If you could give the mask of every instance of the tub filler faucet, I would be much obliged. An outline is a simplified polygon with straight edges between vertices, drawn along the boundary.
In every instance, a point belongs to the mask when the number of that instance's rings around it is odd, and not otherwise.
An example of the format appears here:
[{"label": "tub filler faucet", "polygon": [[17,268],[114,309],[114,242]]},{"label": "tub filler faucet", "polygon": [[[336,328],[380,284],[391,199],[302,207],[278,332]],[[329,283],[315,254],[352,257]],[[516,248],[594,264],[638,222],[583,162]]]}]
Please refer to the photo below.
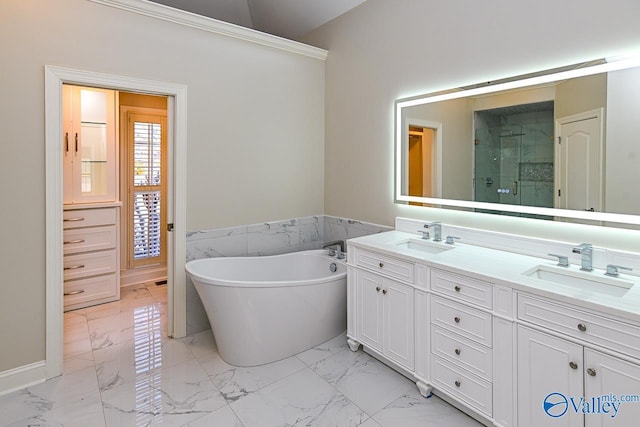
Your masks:
[{"label": "tub filler faucet", "polygon": [[[329,255],[331,256],[335,256],[339,259],[344,259],[345,257],[345,244],[344,240],[337,240],[330,242],[326,243],[321,247],[324,249],[329,249]],[[336,249],[333,247],[339,247],[338,251],[336,253]]]}]

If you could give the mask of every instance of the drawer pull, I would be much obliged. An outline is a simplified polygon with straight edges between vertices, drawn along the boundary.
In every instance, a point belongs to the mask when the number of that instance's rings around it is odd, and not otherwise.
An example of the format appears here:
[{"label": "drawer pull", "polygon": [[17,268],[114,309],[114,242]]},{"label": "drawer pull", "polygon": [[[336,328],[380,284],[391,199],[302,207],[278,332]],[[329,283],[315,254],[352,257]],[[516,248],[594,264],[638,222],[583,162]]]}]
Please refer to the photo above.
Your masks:
[{"label": "drawer pull", "polygon": [[66,292],[65,291],[64,296],[68,296],[80,294],[85,292],[85,290],[76,290],[78,291]]},{"label": "drawer pull", "polygon": [[460,317],[455,317],[454,319],[455,323],[460,323],[461,320]]},{"label": "drawer pull", "polygon": [[384,267],[384,263],[382,262],[380,262],[379,265],[380,268],[383,268]]},{"label": "drawer pull", "polygon": [[64,270],[73,270],[83,268],[86,266],[84,265],[73,265],[75,266],[64,267]]},{"label": "drawer pull", "polygon": [[595,377],[596,375],[596,370],[592,369],[593,368],[588,368],[586,371],[588,375],[593,376],[591,377]]},{"label": "drawer pull", "polygon": [[382,291],[385,296],[387,294],[387,290],[385,289],[382,290]]},{"label": "drawer pull", "polygon": [[63,244],[72,244],[83,243],[86,241],[83,239],[79,239],[75,240],[69,241],[64,241]]},{"label": "drawer pull", "polygon": [[82,217],[75,217],[77,218],[73,218],[63,219],[63,222],[74,222],[83,221],[86,219]]},{"label": "drawer pull", "polygon": [[577,370],[578,366],[576,362],[571,361],[569,364],[570,367],[575,370],[576,368]]},{"label": "drawer pull", "polygon": [[379,287],[380,286],[376,287],[376,291],[378,292],[382,289]]},{"label": "drawer pull", "polygon": [[461,350],[459,349],[455,349],[454,351],[456,355],[460,355],[461,354]]},{"label": "drawer pull", "polygon": [[455,286],[454,289],[456,292],[460,292],[461,291],[461,287],[459,286]]},{"label": "drawer pull", "polygon": [[461,382],[460,380],[456,380],[454,383],[457,388],[459,388],[461,386]]},{"label": "drawer pull", "polygon": [[581,332],[585,332],[587,329],[586,325],[582,323],[581,323],[577,325],[578,330],[583,331]]}]

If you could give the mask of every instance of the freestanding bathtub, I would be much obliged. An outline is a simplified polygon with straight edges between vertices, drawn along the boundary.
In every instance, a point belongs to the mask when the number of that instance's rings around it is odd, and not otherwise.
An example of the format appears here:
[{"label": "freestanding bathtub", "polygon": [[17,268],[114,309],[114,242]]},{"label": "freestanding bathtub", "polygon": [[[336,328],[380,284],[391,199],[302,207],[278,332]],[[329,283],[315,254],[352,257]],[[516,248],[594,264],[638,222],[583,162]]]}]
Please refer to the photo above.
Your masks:
[{"label": "freestanding bathtub", "polygon": [[312,250],[281,255],[256,257],[224,257],[193,260],[186,264],[186,269],[202,301],[214,334],[220,356],[228,363],[235,366],[257,366],[286,358],[318,345],[338,335],[346,329],[346,266],[344,262],[328,256],[326,250]]}]

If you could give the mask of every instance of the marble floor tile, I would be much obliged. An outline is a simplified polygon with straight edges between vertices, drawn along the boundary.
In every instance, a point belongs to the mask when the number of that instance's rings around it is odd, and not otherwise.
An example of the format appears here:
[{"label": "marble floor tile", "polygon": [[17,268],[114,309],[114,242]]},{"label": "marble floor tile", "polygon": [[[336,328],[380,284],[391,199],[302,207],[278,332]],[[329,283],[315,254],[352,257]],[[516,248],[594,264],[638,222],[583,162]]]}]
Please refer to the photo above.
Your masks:
[{"label": "marble floor tile", "polygon": [[373,415],[373,419],[382,427],[395,427],[399,426],[408,427],[438,427],[442,426],[453,427],[481,427],[482,424],[458,410],[434,395],[429,398],[422,397],[416,389],[412,389],[407,393],[391,403],[377,413]]},{"label": "marble floor tile", "polygon": [[271,385],[248,395],[230,405],[245,427],[284,426],[358,426],[369,416],[332,387],[320,378],[308,368],[304,369]]},{"label": "marble floor tile", "polygon": [[348,348],[346,341],[346,331],[327,342],[299,354],[296,356],[308,366],[310,366],[338,352],[347,350]]},{"label": "marble floor tile", "polygon": [[196,419],[188,423],[183,427],[244,427],[242,423],[228,405],[225,406],[202,417]]},{"label": "marble floor tile", "polygon": [[105,427],[105,421],[102,403],[99,393],[94,393],[68,405],[56,408],[37,414],[7,425],[11,427],[33,427],[37,426],[62,427]]},{"label": "marble floor tile", "polygon": [[402,376],[371,356],[361,351],[356,352],[342,351],[324,359],[312,366],[312,370],[370,415],[374,414],[416,386],[414,383]]}]

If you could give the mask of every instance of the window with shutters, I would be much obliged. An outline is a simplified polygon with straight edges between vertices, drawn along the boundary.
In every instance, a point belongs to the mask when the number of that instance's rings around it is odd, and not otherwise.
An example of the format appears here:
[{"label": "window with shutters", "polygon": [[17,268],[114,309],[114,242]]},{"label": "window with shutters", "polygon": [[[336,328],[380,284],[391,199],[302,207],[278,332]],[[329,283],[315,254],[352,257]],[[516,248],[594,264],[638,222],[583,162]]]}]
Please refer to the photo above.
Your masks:
[{"label": "window with shutters", "polygon": [[165,135],[166,121],[165,117],[143,114],[128,113],[128,125],[130,149],[128,201],[129,219],[129,242],[130,266],[134,267],[165,262],[166,234],[166,140]]}]

